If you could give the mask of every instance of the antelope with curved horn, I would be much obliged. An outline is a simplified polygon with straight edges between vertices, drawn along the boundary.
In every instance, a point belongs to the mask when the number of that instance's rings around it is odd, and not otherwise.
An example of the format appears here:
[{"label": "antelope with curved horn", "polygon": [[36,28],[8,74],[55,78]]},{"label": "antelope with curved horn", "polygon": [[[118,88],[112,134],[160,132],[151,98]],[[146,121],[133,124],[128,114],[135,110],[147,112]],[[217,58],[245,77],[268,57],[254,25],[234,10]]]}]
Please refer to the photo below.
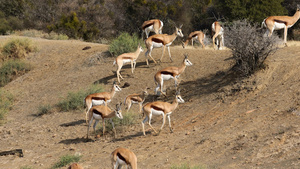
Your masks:
[{"label": "antelope with curved horn", "polygon": [[186,54],[180,67],[167,67],[157,72],[154,77],[154,80],[157,86],[155,89],[155,93],[157,96],[158,92],[158,89],[165,97],[166,95],[163,91],[163,82],[167,80],[174,79],[175,83],[175,87],[177,88],[178,80],[179,76],[183,73],[186,67],[186,66],[190,66],[193,64],[188,60],[188,56]]},{"label": "antelope with curved horn", "polygon": [[215,39],[216,41],[218,50],[222,50],[224,45],[224,30],[223,28],[218,21],[217,21],[213,23],[212,26],[212,33],[214,34],[212,39],[213,41],[213,48],[216,49],[215,46]]},{"label": "antelope with curved horn", "polygon": [[129,95],[125,98],[124,104],[127,105],[127,112],[129,111],[133,103],[134,104],[139,104],[139,113],[141,113],[142,107],[142,105],[148,95],[147,89],[146,89],[140,94],[135,94],[137,93]]},{"label": "antelope with curved horn", "polygon": [[116,105],[116,109],[112,111],[108,106],[100,105],[95,106],[90,109],[89,114],[89,122],[87,130],[87,140],[89,136],[89,129],[94,119],[95,119],[95,122],[93,126],[94,132],[96,137],[96,133],[95,128],[98,123],[100,119],[102,119],[103,131],[103,135],[104,137],[105,129],[105,119],[109,119],[113,127],[114,133],[115,134],[114,136],[116,137],[116,131],[114,127],[114,122],[113,124],[112,118],[116,116],[117,117],[120,119],[124,119],[123,118],[121,111],[121,105],[122,103]]},{"label": "antelope with curved horn", "polygon": [[107,103],[111,102],[111,100],[114,96],[116,92],[121,91],[121,88],[114,82],[112,87],[111,92],[103,92],[91,94],[87,96],[86,97],[84,101],[85,101],[86,109],[86,123],[88,118],[87,118],[89,110],[93,107],[91,106],[102,105],[106,105],[107,107]]},{"label": "antelope with curved horn", "polygon": [[120,73],[120,71],[123,65],[126,63],[130,62],[131,64],[131,70],[133,75],[133,72],[136,66],[136,61],[139,56],[142,51],[143,53],[143,49],[141,45],[139,43],[137,50],[135,52],[131,53],[125,53],[118,56],[114,62],[113,65],[117,64],[117,72],[116,70],[117,74],[118,81],[120,84],[120,76],[122,80],[123,78]]},{"label": "antelope with curved horn", "polygon": [[188,37],[188,39],[184,42],[182,42],[182,45],[184,49],[188,44],[190,40],[193,47],[193,41],[194,41],[198,40],[201,44],[203,49],[204,47],[205,49],[205,46],[203,42],[203,41],[205,38],[205,33],[204,33],[201,31],[193,31],[195,32],[191,32]]},{"label": "antelope with curved horn", "polygon": [[113,169],[118,169],[122,167],[124,164],[128,169],[128,165],[131,169],[137,169],[137,158],[135,154],[130,150],[125,148],[120,147],[120,148],[115,149],[111,154],[110,156],[111,156],[112,165]]},{"label": "antelope with curved horn", "polygon": [[263,20],[262,25],[263,26],[267,28],[266,35],[267,33],[269,38],[270,37],[275,29],[276,30],[284,29],[284,43],[287,47],[287,29],[291,27],[299,20],[300,16],[300,5],[298,4],[297,3],[297,8],[295,14],[292,16],[270,16]]},{"label": "antelope with curved horn", "polygon": [[147,104],[143,106],[143,111],[146,116],[142,123],[143,134],[146,135],[145,132],[144,123],[147,121],[152,130],[157,134],[158,134],[158,132],[152,127],[151,122],[152,115],[162,115],[163,119],[162,125],[159,131],[160,132],[162,129],[165,123],[165,118],[167,117],[168,119],[170,131],[173,132],[173,130],[171,126],[171,121],[170,116],[173,111],[177,108],[179,102],[180,103],[184,103],[184,101],[181,96],[180,93],[180,91],[177,91],[173,103],[171,104],[167,102],[158,101],[147,103]]},{"label": "antelope with curved horn", "polygon": [[[157,19],[154,19],[146,21],[142,24],[142,30],[143,30],[142,34],[144,34],[145,31],[146,37],[147,39],[149,36],[150,31],[151,32],[155,32],[157,34],[162,34],[163,22],[161,20]],[[142,36],[143,38],[143,35]]]},{"label": "antelope with curved horn", "polygon": [[172,43],[177,37],[178,36],[183,37],[182,31],[181,29],[182,25],[179,27],[175,27],[175,31],[172,35],[164,34],[159,34],[153,35],[146,39],[145,43],[147,48],[147,52],[145,54],[146,58],[146,62],[148,66],[149,65],[148,60],[148,55],[156,64],[156,62],[153,58],[151,54],[153,48],[158,48],[163,47],[163,50],[162,55],[160,59],[161,62],[164,55],[165,49],[167,47],[169,55],[170,60],[173,62],[173,61],[171,57],[170,48],[169,48]]}]

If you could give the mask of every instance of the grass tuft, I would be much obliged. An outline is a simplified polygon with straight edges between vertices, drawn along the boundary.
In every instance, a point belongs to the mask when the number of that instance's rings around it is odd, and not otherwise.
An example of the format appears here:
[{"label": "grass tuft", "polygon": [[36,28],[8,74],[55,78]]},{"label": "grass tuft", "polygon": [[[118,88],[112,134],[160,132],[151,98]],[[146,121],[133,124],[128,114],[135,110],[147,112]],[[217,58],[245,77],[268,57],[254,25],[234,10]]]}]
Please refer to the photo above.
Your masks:
[{"label": "grass tuft", "polygon": [[20,60],[9,60],[5,62],[4,62],[0,69],[0,87],[2,87],[6,85],[6,84],[10,82],[18,76],[22,75],[31,70],[32,68],[32,66],[31,65]]},{"label": "grass tuft", "polygon": [[76,92],[69,92],[67,98],[61,100],[56,106],[59,110],[59,111],[63,111],[66,112],[72,110],[83,109],[85,104],[84,103],[84,98],[88,95],[94,93],[102,92],[103,90],[101,85],[92,85],[89,89],[85,90],[81,90]]},{"label": "grass tuft", "polygon": [[1,90],[0,91],[0,123],[1,125],[4,121],[6,113],[11,109],[13,104],[14,98],[12,94],[8,92]]},{"label": "grass tuft", "polygon": [[192,166],[190,164],[186,163],[183,163],[179,165],[173,165],[172,164],[171,169],[206,169],[206,167],[198,165]]},{"label": "grass tuft", "polygon": [[60,157],[60,161],[53,165],[52,169],[60,168],[68,165],[74,162],[79,162],[79,161],[82,156],[78,155],[67,155]]},{"label": "grass tuft", "polygon": [[12,39],[5,43],[2,48],[2,60],[16,59],[20,59],[26,57],[28,53],[36,51],[38,49],[33,45],[32,41],[26,38],[21,38],[23,39]]}]

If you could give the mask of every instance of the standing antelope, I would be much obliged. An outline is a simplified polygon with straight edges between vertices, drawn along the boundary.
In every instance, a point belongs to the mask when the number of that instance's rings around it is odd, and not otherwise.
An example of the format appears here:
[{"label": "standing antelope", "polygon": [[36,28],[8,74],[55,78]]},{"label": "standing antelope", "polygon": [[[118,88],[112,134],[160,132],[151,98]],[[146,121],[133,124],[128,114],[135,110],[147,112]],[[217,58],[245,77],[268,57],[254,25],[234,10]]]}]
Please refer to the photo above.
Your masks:
[{"label": "standing antelope", "polygon": [[155,32],[157,34],[162,34],[163,22],[161,20],[157,19],[153,19],[151,20],[145,21],[142,25],[143,34],[145,31],[146,37],[147,38],[149,37],[149,33],[151,32]]},{"label": "standing antelope", "polygon": [[87,118],[89,110],[93,107],[91,106],[99,105],[103,105],[101,104],[107,105],[108,102],[111,102],[111,100],[114,96],[117,91],[121,91],[121,88],[114,82],[112,87],[111,92],[104,92],[91,94],[87,96],[86,97],[84,101],[85,101],[86,107],[86,121],[87,123]]},{"label": "standing antelope", "polygon": [[196,40],[194,41],[198,40],[201,44],[203,49],[204,47],[205,49],[205,46],[203,42],[203,41],[205,38],[205,34],[201,31],[193,31],[195,32],[191,32],[188,37],[188,39],[184,42],[182,42],[182,45],[184,49],[188,44],[190,40],[192,44],[193,47],[193,41]]},{"label": "standing antelope", "polygon": [[212,40],[213,40],[213,47],[215,50],[215,38],[216,40],[218,50],[222,50],[222,49],[224,45],[224,30],[222,26],[220,25],[218,21],[217,21],[213,23],[212,26],[212,33],[214,33]]},{"label": "standing antelope", "polygon": [[139,113],[141,113],[142,107],[142,105],[148,95],[147,90],[146,92],[146,88],[142,93],[143,94],[134,94],[128,95],[125,99],[124,104],[127,105],[127,112],[129,111],[133,103],[134,104],[139,104]]},{"label": "standing antelope", "polygon": [[117,117],[120,119],[124,119],[123,118],[121,111],[121,104],[117,104],[116,107],[116,109],[112,111],[108,106],[100,105],[95,106],[90,109],[89,114],[89,122],[87,130],[87,140],[89,136],[89,129],[94,119],[95,119],[95,122],[93,126],[94,132],[96,137],[96,133],[95,128],[100,119],[102,119],[103,131],[103,135],[104,137],[105,129],[105,119],[109,119],[113,127],[114,133],[115,134],[114,136],[116,137],[116,131],[114,127],[114,122],[113,124],[112,118],[116,116]]},{"label": "standing antelope", "polygon": [[128,166],[126,167],[127,169],[129,165],[131,168],[132,169],[137,169],[137,158],[135,154],[130,150],[125,148],[121,148],[121,147],[116,149],[110,154],[111,158],[113,169],[119,169],[124,165]]},{"label": "standing antelope", "polygon": [[145,43],[147,48],[147,52],[145,54],[146,58],[146,62],[148,66],[149,65],[148,60],[148,55],[156,64],[156,62],[151,55],[153,48],[158,48],[163,47],[163,50],[162,55],[160,59],[161,62],[164,55],[165,49],[165,47],[167,47],[169,55],[171,61],[173,61],[171,57],[171,55],[169,47],[172,43],[177,37],[178,36],[183,37],[182,31],[181,29],[182,25],[179,27],[175,27],[175,31],[172,35],[164,34],[159,34],[153,35],[146,39]]},{"label": "standing antelope", "polygon": [[157,86],[155,89],[155,93],[156,95],[158,94],[158,90],[160,90],[161,93],[166,96],[166,95],[163,91],[163,82],[167,80],[174,79],[175,83],[175,87],[177,88],[178,79],[179,77],[184,71],[186,67],[187,66],[191,66],[192,64],[188,59],[187,57],[189,56],[185,55],[185,57],[180,67],[167,67],[157,72],[154,77],[154,80]]},{"label": "standing antelope", "polygon": [[299,20],[300,16],[300,5],[298,4],[297,3],[297,8],[295,14],[292,16],[270,16],[263,20],[262,25],[263,26],[267,28],[266,34],[270,37],[275,29],[276,30],[284,29],[284,43],[287,47],[287,29],[291,27]]},{"label": "standing antelope", "polygon": [[167,102],[158,101],[147,103],[147,104],[143,106],[143,111],[146,116],[142,123],[143,134],[146,135],[145,133],[144,124],[147,121],[152,130],[157,134],[158,134],[154,128],[152,127],[151,122],[152,115],[162,115],[163,119],[163,122],[159,132],[161,131],[165,123],[165,117],[167,116],[169,124],[170,131],[173,132],[173,130],[171,126],[171,121],[170,116],[173,111],[177,108],[179,102],[180,103],[184,103],[184,101],[181,97],[179,90],[178,92],[176,92],[175,98],[172,104],[171,104]]},{"label": "standing antelope", "polygon": [[125,63],[131,62],[131,70],[133,75],[133,72],[136,66],[136,61],[139,56],[142,51],[143,53],[143,49],[141,45],[139,43],[137,50],[135,52],[131,53],[125,53],[118,56],[114,62],[113,65],[117,64],[117,76],[119,84],[120,82],[120,76],[122,80],[123,78],[120,73],[120,71],[122,67]]}]

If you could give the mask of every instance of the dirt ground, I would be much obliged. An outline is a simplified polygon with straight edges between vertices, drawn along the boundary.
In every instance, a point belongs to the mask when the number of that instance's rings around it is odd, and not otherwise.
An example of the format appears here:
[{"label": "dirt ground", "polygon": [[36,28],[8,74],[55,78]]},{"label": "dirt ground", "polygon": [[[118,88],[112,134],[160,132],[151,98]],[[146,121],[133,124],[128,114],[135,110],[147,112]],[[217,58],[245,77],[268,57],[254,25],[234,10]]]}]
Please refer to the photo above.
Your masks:
[{"label": "dirt ground", "polygon": [[[162,63],[157,65],[151,62],[150,68],[145,65],[144,51],[138,59],[136,69],[133,76],[129,65],[125,66],[121,73],[125,79],[121,82],[120,86],[127,82],[131,85],[118,93],[109,105],[113,108],[116,103],[124,100],[126,95],[140,92],[148,86],[150,95],[147,101],[152,101],[155,87],[153,76],[159,70],[168,66],[180,66],[186,52],[194,66],[187,67],[185,71],[180,77],[181,96],[186,101],[174,111],[171,116],[174,133],[170,133],[167,122],[161,133],[157,136],[150,130],[143,136],[141,122],[122,130],[118,129],[116,140],[108,132],[106,140],[102,137],[94,141],[86,142],[85,138],[87,127],[84,120],[85,115],[82,111],[66,112],[56,112],[38,117],[32,116],[38,112],[38,107],[47,104],[54,105],[71,91],[75,92],[86,88],[96,82],[102,84],[105,90],[109,91],[113,82],[116,78],[115,71],[117,67],[112,67],[113,58],[106,57],[107,45],[70,40],[66,41],[60,41],[40,39],[32,39],[39,51],[29,54],[26,60],[34,66],[33,70],[6,85],[3,89],[11,92],[16,98],[13,108],[7,115],[7,123],[0,127],[0,151],[22,149],[25,157],[19,157],[12,155],[0,156],[0,168],[7,169],[18,169],[24,166],[35,168],[49,168],[55,163],[59,161],[59,157],[68,154],[78,154],[83,156],[79,162],[85,169],[104,168],[111,168],[110,154],[116,147],[125,147],[131,149],[138,157],[138,168],[146,169],[163,168],[169,168],[174,165],[185,163],[211,168],[299,168],[300,162],[300,57],[300,42],[288,42],[289,47],[280,48],[276,53],[267,59],[267,67],[249,78],[240,80],[235,80],[226,75],[233,63],[230,50],[215,51],[208,47],[205,51],[200,47],[184,49],[180,46],[172,46],[171,51],[174,62],[169,62],[167,51]],[[174,98],[174,81],[169,81],[164,84],[167,89],[167,98],[157,98],[164,101],[172,102]],[[161,117],[153,117],[153,124],[157,129],[162,123]],[[162,49],[154,49],[153,53],[154,59],[159,59]],[[6,36],[0,38],[1,43],[12,37]],[[139,106],[133,105],[132,110],[137,112]],[[90,50],[81,50],[87,46],[91,46]],[[137,121],[143,121],[141,116]]]}]

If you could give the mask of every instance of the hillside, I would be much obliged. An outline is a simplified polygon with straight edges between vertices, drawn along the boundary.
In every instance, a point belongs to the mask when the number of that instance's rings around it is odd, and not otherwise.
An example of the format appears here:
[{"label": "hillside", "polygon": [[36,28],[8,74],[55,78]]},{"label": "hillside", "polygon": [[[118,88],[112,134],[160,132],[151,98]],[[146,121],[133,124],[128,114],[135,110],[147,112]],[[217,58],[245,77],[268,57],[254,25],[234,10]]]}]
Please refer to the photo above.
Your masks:
[{"label": "hillside", "polygon": [[[167,123],[159,136],[154,136],[150,129],[144,137],[140,122],[133,126],[125,129],[117,128],[117,138],[113,139],[108,132],[107,139],[101,138],[93,142],[85,142],[87,126],[84,120],[85,115],[82,111],[66,112],[57,112],[39,117],[35,117],[39,106],[47,104],[54,105],[62,98],[67,96],[68,92],[84,89],[96,82],[103,84],[104,90],[110,90],[111,85],[116,78],[115,71],[117,67],[112,67],[113,58],[106,57],[107,45],[96,44],[72,40],[66,41],[59,41],[40,39],[32,39],[39,50],[26,58],[34,67],[32,71],[18,78],[5,86],[4,90],[10,91],[16,98],[13,109],[9,112],[6,125],[0,126],[0,150],[24,149],[24,157],[8,156],[0,156],[1,168],[7,169],[14,168],[18,169],[23,166],[29,166],[33,168],[49,168],[58,161],[61,156],[67,154],[81,154],[82,158],[80,162],[85,169],[104,168],[112,168],[109,156],[114,149],[121,146],[130,149],[137,154],[139,168],[147,169],[158,168],[169,168],[173,165],[185,163],[204,166],[208,168],[297,168],[300,164],[300,128],[299,124],[300,116],[300,42],[288,42],[289,47],[281,48],[267,60],[267,68],[247,79],[236,81],[226,74],[232,65],[231,54],[230,50],[216,51],[208,47],[205,51],[201,47],[184,49],[180,46],[172,46],[171,51],[174,62],[170,64],[167,51],[162,63],[158,65],[151,64],[149,69],[145,64],[144,51],[139,57],[136,70],[132,77],[129,65],[124,67],[121,72],[125,80],[121,82],[121,87],[126,81],[131,85],[117,94],[110,105],[114,105],[125,98],[128,94],[141,92],[145,87],[149,87],[150,96],[146,101],[152,101],[155,87],[153,76],[159,69],[172,65],[177,66],[182,62],[183,54],[187,53],[193,66],[187,68],[180,78],[181,95],[185,102],[179,106],[171,116],[174,133],[170,133]],[[171,103],[174,98],[174,81],[164,83],[167,88],[168,98],[158,98]],[[161,117],[153,117],[153,126],[157,128],[161,125]],[[152,55],[157,59],[161,56],[161,49],[154,49]],[[11,36],[0,37],[1,44]],[[90,50],[81,50],[86,46],[91,46]],[[137,105],[133,105],[132,111],[137,111]]]}]

